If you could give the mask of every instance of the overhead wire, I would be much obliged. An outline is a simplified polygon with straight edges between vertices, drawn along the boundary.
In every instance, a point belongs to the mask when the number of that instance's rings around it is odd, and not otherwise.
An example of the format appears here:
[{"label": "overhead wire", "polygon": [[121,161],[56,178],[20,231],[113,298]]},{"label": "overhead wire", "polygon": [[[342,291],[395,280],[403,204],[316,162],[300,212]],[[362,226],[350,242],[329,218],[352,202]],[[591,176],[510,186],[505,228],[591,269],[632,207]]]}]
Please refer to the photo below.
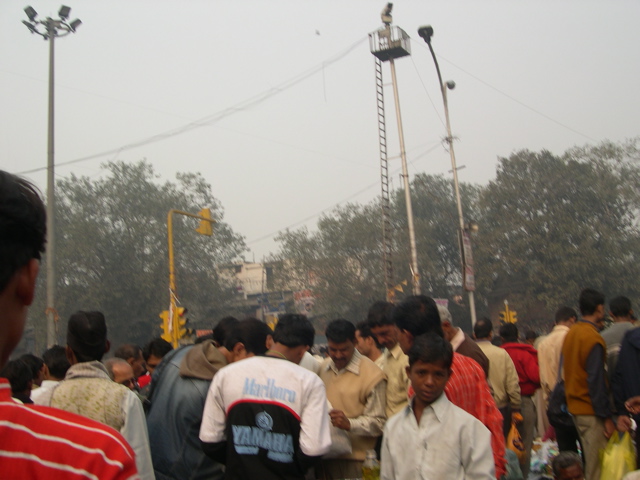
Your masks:
[{"label": "overhead wire", "polygon": [[[337,62],[345,57],[363,43],[369,37],[362,37],[347,48],[330,59],[326,60],[306,71],[294,76],[278,85],[223,110],[194,121],[180,127],[133,142],[120,147],[68,161],[56,163],[56,167],[80,163],[110,155],[116,155],[129,150],[154,143],[183,134],[198,128],[212,125],[229,116],[256,106],[270,98],[289,89],[321,71],[327,66]],[[20,172],[21,175],[42,171],[49,168],[45,166]]]}]

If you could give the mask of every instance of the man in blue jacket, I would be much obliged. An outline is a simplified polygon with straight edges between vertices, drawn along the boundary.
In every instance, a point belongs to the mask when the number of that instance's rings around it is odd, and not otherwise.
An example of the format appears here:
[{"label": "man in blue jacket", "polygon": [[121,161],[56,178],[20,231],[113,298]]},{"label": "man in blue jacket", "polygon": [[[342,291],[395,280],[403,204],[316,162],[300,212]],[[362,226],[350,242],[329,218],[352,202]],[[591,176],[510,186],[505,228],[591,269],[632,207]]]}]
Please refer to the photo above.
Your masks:
[{"label": "man in blue jacket", "polygon": [[213,480],[225,478],[222,466],[203,453],[199,437],[199,432],[206,398],[210,383],[217,371],[230,363],[256,355],[264,355],[271,340],[271,331],[267,325],[256,319],[246,319],[236,324],[224,342],[225,350],[221,351],[209,340],[193,346],[187,346],[171,352],[164,357],[162,362],[154,372],[150,397],[151,405],[147,417],[153,466],[157,480],[176,479],[202,479]]}]

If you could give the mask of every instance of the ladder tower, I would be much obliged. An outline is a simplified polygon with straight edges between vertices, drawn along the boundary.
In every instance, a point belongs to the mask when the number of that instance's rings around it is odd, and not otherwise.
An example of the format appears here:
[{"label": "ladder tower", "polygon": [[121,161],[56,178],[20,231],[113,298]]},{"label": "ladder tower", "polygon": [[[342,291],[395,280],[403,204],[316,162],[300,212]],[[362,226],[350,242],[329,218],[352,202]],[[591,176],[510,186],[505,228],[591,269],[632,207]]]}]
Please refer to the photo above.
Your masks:
[{"label": "ladder tower", "polygon": [[384,87],[382,71],[382,63],[387,61],[390,65],[399,134],[399,138],[407,212],[411,255],[412,290],[414,294],[420,294],[420,277],[418,268],[414,226],[405,150],[396,77],[394,59],[410,55],[410,39],[406,32],[400,28],[391,25],[392,21],[391,10],[393,5],[389,2],[381,13],[383,27],[369,34],[370,51],[375,57],[375,65],[378,127],[380,150],[381,182],[381,199],[383,242],[383,257],[385,277],[385,283],[388,301],[393,301],[395,293],[392,254],[392,238],[391,231],[389,181],[386,126],[384,102]]}]

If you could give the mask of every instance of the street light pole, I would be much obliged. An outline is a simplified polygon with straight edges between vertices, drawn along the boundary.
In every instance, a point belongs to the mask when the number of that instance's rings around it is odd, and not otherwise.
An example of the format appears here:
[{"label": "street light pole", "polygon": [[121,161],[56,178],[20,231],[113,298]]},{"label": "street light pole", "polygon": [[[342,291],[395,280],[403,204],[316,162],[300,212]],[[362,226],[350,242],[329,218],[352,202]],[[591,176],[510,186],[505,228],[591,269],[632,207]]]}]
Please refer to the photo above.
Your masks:
[{"label": "street light pole", "polygon": [[59,20],[48,17],[44,20],[38,20],[36,11],[28,5],[24,10],[30,21],[23,21],[32,34],[37,34],[49,41],[49,67],[48,90],[48,130],[47,153],[47,234],[46,256],[47,260],[46,266],[47,328],[47,346],[50,347],[58,343],[56,330],[57,314],[55,306],[55,200],[54,153],[54,53],[55,37],[61,37],[75,32],[81,22],[78,18],[67,24],[67,20],[71,9],[63,5],[59,11]]},{"label": "street light pole", "polygon": [[454,185],[459,223],[459,246],[462,270],[462,277],[463,285],[468,293],[470,313],[472,326],[476,324],[476,313],[473,286],[467,284],[467,265],[465,259],[463,240],[468,231],[465,227],[460,194],[456,161],[453,144],[453,137],[451,131],[450,119],[448,105],[447,90],[451,90],[455,88],[455,82],[451,81],[443,82],[437,58],[431,43],[431,39],[433,35],[433,28],[430,26],[423,26],[418,29],[418,33],[428,45],[431,54],[436,68],[440,88],[443,100],[445,115],[447,134],[446,141],[448,145],[450,155],[453,174]]}]

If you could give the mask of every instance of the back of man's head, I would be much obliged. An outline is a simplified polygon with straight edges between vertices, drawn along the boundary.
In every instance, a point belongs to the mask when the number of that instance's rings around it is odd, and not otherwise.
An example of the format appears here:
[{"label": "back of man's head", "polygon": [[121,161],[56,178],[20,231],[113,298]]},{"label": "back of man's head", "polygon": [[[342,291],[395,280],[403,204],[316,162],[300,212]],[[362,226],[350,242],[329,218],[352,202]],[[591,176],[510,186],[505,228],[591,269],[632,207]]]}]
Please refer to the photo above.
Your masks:
[{"label": "back of man's head", "polygon": [[493,326],[491,320],[485,317],[477,321],[474,327],[474,334],[476,339],[488,339],[493,330]]},{"label": "back of man's head", "polygon": [[280,317],[273,333],[273,338],[274,342],[291,348],[301,346],[305,346],[312,347],[314,343],[315,333],[314,327],[311,323],[304,315],[296,314],[286,314]]},{"label": "back of man's head", "polygon": [[579,299],[579,306],[580,312],[583,316],[588,315],[593,315],[596,311],[600,305],[605,305],[605,295],[595,290],[590,288],[586,288],[581,291]]},{"label": "back of man's head", "polygon": [[506,342],[518,342],[518,329],[515,324],[511,323],[504,323],[500,328],[499,333],[501,338]]},{"label": "back of man's head", "polygon": [[48,370],[50,378],[61,380],[65,377],[67,371],[70,367],[70,364],[67,358],[65,348],[60,345],[55,345],[45,351],[42,358]]},{"label": "back of man's head", "polygon": [[173,346],[168,342],[161,337],[156,337],[149,342],[143,347],[142,351],[144,360],[148,361],[150,356],[152,355],[157,358],[162,358],[168,353],[173,350]]},{"label": "back of man's head", "polygon": [[555,315],[555,324],[563,324],[571,321],[575,321],[577,318],[577,314],[574,309],[567,306],[561,306],[557,311]]},{"label": "back of man's head", "polygon": [[229,333],[235,326],[239,321],[236,317],[228,316],[221,319],[216,325],[213,330],[213,339],[215,343],[218,347],[224,346],[227,337]]},{"label": "back of man's head", "polygon": [[440,317],[436,303],[433,299],[424,295],[417,295],[408,297],[395,307],[392,312],[392,318],[394,322],[400,330],[405,330],[414,336],[414,338],[425,333],[432,332],[444,337]]},{"label": "back of man's head", "polygon": [[370,327],[376,327],[386,325],[393,325],[393,321],[390,314],[393,309],[394,305],[390,302],[384,301],[377,301],[371,305],[368,311],[367,318],[367,322]]},{"label": "back of man's head", "polygon": [[117,348],[113,356],[124,360],[137,359],[142,353],[142,348],[135,344],[125,344]]},{"label": "back of man's head", "polygon": [[0,293],[4,290],[17,270],[25,265],[32,259],[40,259],[45,247],[46,229],[46,210],[37,190],[27,181],[4,171],[0,170]]},{"label": "back of man's head", "polygon": [[71,315],[68,323],[67,332],[67,344],[75,355],[78,362],[100,361],[108,349],[107,332],[107,328],[104,315],[100,312],[94,311],[91,312],[79,311]]},{"label": "back of man's head", "polygon": [[248,318],[241,321],[237,321],[226,335],[225,348],[230,352],[234,350],[234,346],[239,343],[243,344],[247,353],[262,357],[267,352],[267,337],[273,333],[267,324],[257,319],[253,318]]},{"label": "back of man's head", "polygon": [[632,307],[630,299],[624,296],[619,296],[609,301],[609,306],[611,314],[615,317],[630,317],[632,313]]}]

